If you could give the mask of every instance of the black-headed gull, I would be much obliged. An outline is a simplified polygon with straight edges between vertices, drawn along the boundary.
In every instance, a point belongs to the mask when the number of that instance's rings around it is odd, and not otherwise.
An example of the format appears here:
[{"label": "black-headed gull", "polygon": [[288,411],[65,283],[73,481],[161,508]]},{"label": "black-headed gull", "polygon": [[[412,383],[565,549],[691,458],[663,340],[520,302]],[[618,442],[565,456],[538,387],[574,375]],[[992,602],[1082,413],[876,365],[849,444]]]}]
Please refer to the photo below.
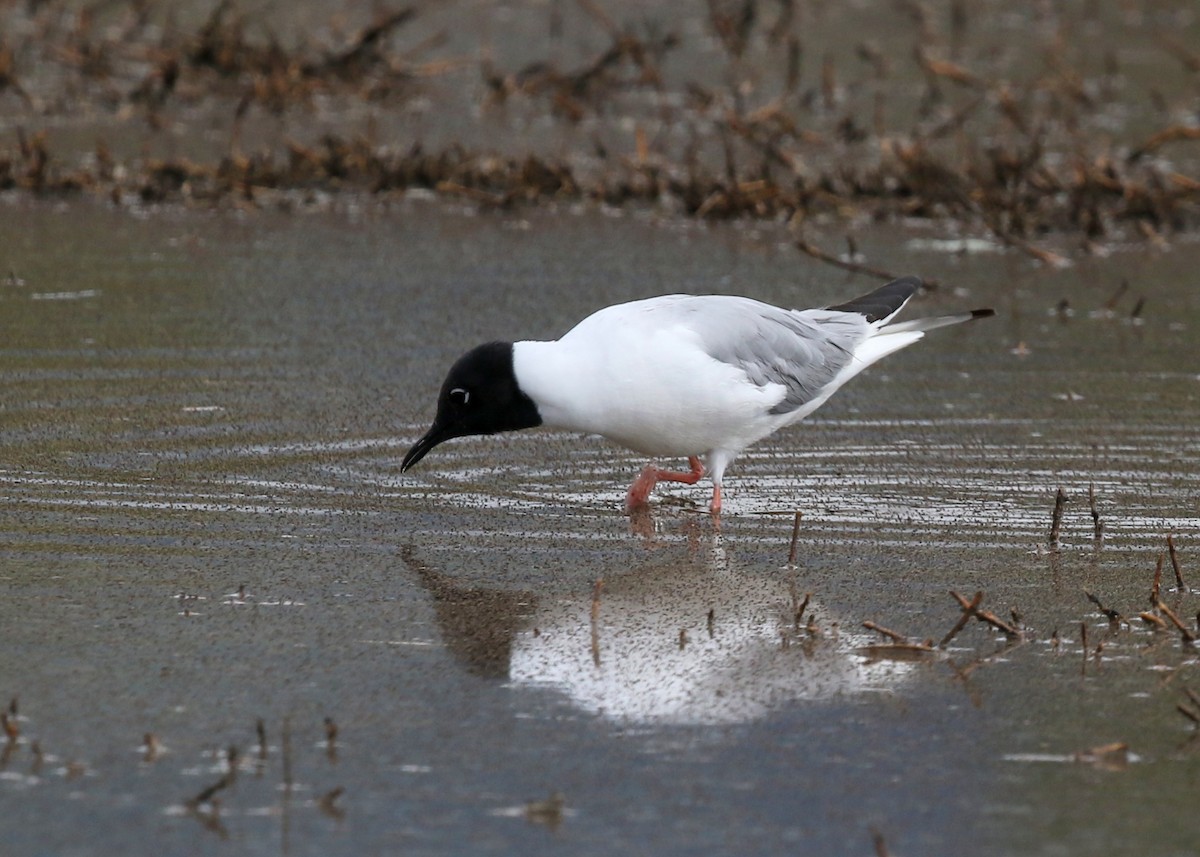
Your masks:
[{"label": "black-headed gull", "polygon": [[821,309],[787,310],[744,297],[671,295],[613,305],[593,313],[556,341],[489,342],[466,353],[451,368],[440,390],[434,423],[404,456],[402,471],[408,470],[437,445],[452,438],[545,426],[601,435],[633,450],[654,457],[687,457],[690,469],[684,473],[647,465],[628,491],[626,506],[629,511],[643,505],[659,480],[694,484],[707,472],[713,483],[711,512],[720,513],[724,470],[745,448],[813,412],[842,385],[876,361],[921,339],[926,331],[994,314],[988,309],[888,324],[922,285],[920,279],[906,276],[849,302]]}]

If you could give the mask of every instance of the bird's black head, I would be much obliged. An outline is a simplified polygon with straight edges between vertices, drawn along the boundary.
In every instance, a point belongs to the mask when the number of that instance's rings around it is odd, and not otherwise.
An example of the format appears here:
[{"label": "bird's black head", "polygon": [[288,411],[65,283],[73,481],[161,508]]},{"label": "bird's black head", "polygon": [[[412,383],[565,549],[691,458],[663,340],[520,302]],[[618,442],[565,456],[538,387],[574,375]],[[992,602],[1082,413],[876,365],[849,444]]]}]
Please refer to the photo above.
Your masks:
[{"label": "bird's black head", "polygon": [[531,428],[540,425],[542,421],[535,404],[519,387],[513,368],[513,343],[493,342],[476,347],[461,357],[450,369],[439,394],[436,417],[430,429],[407,453],[402,464],[402,471],[406,471],[440,443],[457,437]]}]

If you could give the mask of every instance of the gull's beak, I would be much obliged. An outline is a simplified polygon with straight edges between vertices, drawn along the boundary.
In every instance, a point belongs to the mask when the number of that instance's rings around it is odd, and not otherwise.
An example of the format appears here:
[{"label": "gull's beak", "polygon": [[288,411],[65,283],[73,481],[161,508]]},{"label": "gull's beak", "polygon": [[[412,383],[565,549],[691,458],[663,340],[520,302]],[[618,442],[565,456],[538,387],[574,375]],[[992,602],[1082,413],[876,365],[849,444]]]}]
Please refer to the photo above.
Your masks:
[{"label": "gull's beak", "polygon": [[413,445],[404,457],[401,467],[401,472],[405,472],[417,463],[431,450],[444,441],[460,436],[460,434],[449,427],[436,423]]}]

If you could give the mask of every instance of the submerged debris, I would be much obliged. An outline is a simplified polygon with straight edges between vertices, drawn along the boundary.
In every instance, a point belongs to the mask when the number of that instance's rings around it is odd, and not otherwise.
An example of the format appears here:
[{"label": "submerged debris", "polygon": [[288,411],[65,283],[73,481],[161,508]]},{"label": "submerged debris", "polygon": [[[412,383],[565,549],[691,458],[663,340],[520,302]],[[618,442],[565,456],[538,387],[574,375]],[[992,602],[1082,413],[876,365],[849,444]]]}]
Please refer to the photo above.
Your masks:
[{"label": "submerged debris", "polygon": [[546,826],[555,830],[561,823],[564,817],[565,799],[561,793],[554,792],[547,799],[539,801],[532,801],[525,805],[524,810],[525,817],[529,822]]}]

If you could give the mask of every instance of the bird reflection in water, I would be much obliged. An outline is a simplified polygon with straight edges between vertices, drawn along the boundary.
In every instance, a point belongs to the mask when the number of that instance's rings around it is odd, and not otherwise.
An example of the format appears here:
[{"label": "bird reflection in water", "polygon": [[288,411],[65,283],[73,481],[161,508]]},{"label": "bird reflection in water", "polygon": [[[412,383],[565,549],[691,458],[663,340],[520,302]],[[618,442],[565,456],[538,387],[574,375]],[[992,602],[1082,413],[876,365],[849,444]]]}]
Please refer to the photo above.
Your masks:
[{"label": "bird reflection in water", "polygon": [[412,546],[401,550],[404,561],[431,596],[445,646],[469,672],[484,677],[505,679],[517,686],[559,689],[578,708],[624,724],[734,724],[755,719],[789,703],[892,690],[917,666],[911,662],[870,659],[858,652],[871,638],[850,631],[812,597],[801,603],[794,570],[742,570],[725,555],[720,535],[710,532],[685,544],[661,544],[639,567],[606,570],[575,597],[467,586],[421,560]]}]

